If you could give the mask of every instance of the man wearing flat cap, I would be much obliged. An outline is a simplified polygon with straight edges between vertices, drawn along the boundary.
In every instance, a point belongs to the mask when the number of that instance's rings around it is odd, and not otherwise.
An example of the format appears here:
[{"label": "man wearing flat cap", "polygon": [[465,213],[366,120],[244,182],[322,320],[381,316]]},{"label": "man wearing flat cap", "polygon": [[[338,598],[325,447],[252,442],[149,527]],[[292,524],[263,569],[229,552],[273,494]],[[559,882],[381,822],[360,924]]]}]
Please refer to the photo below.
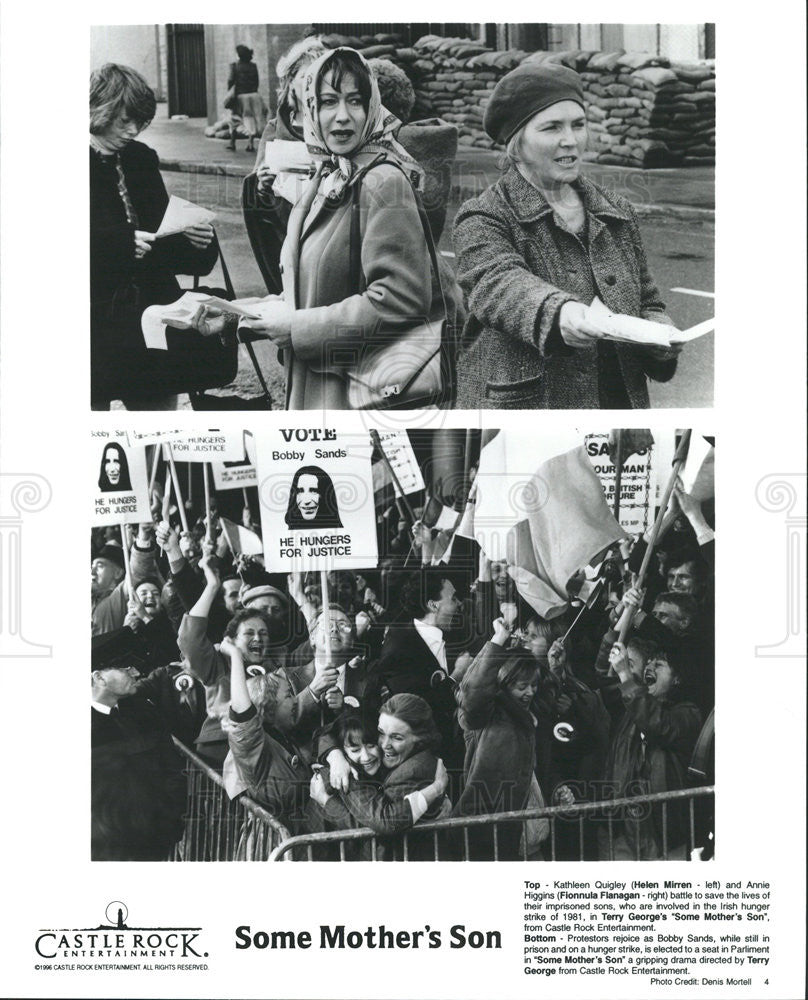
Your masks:
[{"label": "man wearing flat cap", "polygon": [[145,648],[130,629],[122,628],[93,638],[91,678],[91,737],[92,759],[91,796],[91,855],[93,860],[167,860],[171,848],[182,836],[186,801],[186,787],[182,760],[173,746],[165,720],[155,704],[137,690],[146,657]]}]

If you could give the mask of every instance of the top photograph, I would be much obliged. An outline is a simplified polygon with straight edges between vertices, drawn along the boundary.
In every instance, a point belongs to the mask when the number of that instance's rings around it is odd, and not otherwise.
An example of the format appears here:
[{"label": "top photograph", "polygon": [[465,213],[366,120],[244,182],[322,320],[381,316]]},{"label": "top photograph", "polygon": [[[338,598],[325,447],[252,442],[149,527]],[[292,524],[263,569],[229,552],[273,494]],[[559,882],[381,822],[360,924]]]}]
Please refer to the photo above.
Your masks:
[{"label": "top photograph", "polygon": [[91,27],[90,184],[91,405],[93,410],[647,409],[713,406],[716,39],[714,24],[234,24],[100,25]]}]

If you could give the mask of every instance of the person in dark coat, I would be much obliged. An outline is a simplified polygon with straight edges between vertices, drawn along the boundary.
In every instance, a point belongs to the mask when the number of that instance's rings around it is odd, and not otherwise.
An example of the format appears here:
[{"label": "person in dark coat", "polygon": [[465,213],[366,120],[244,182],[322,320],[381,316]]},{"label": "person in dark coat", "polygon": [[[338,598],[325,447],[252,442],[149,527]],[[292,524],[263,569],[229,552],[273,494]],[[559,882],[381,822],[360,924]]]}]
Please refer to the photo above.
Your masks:
[{"label": "person in dark coat", "polygon": [[[538,667],[534,658],[525,650],[509,650],[504,647],[510,638],[510,629],[501,618],[494,622],[494,636],[483,648],[465,674],[460,688],[459,717],[466,744],[464,771],[465,785],[452,814],[459,817],[525,809],[528,805],[532,786],[535,781],[535,736],[536,720],[530,708],[538,685]],[[497,856],[499,860],[517,860],[520,856],[521,823],[498,825]],[[494,860],[492,828],[470,828],[468,835],[470,860]]]},{"label": "person in dark coat", "polygon": [[205,275],[213,268],[218,254],[211,225],[194,225],[183,233],[155,239],[169,200],[159,169],[156,151],[134,139],[153,119],[156,106],[154,95],[143,77],[131,68],[110,63],[93,72],[90,85],[90,214],[91,312],[91,396],[94,409],[108,409],[111,400],[120,398],[128,409],[174,409],[181,372],[172,368],[166,352],[145,348],[140,316],[149,305],[173,303],[182,295],[175,274]]},{"label": "person in dark coat", "polygon": [[[614,697],[607,706],[614,714],[613,731],[604,769],[604,797],[611,798],[659,793],[687,787],[687,770],[702,724],[702,717],[688,690],[689,670],[676,645],[671,642],[666,650],[647,640],[633,640],[634,656],[620,642],[614,644],[611,663],[620,685],[600,689],[605,701],[610,692]],[[663,857],[663,849],[667,847],[667,858],[686,859],[689,833],[686,804],[671,802],[664,813],[659,805],[637,811],[624,810],[612,826],[615,840],[610,844],[604,822],[599,834],[601,860],[653,860]],[[663,834],[663,821],[668,829]]]},{"label": "person in dark coat", "polygon": [[[541,671],[540,689],[533,707],[538,719],[537,736],[538,778],[548,805],[571,805],[596,800],[601,795],[603,763],[609,744],[610,718],[599,694],[578,678],[572,670],[571,659],[563,639],[558,638],[550,645],[546,655],[547,667]],[[577,817],[570,819],[561,816],[555,822],[555,860],[595,860],[597,856],[596,830],[591,822],[583,824],[583,845]]]},{"label": "person in dark coat", "polygon": [[182,760],[170,739],[170,724],[157,704],[150,699],[151,690],[138,691],[141,668],[145,663],[145,651],[128,627],[93,638],[91,732],[91,855],[93,860],[167,860],[170,850],[183,834],[186,800],[186,785]]},{"label": "person in dark coat", "polygon": [[242,123],[248,137],[247,153],[255,150],[254,142],[256,135],[263,130],[264,110],[263,101],[258,93],[259,77],[258,68],[253,61],[253,50],[244,45],[236,45],[238,61],[231,64],[227,84],[228,90],[235,88],[236,107],[231,112],[229,125],[230,139],[227,148],[235,152],[236,129],[238,122]]},{"label": "person in dark coat", "polygon": [[671,325],[647,262],[636,215],[628,201],[581,176],[582,159],[588,137],[581,79],[567,67],[525,64],[500,79],[486,109],[484,125],[492,139],[506,146],[507,170],[493,186],[461,206],[453,226],[459,281],[467,295],[469,312],[458,369],[457,408],[648,408],[647,378],[667,382],[675,373],[678,349],[621,344],[601,339],[604,331],[586,316],[586,308],[596,296],[612,311]]},{"label": "person in dark coat", "polygon": [[364,694],[368,710],[377,710],[386,696],[404,693],[418,695],[429,704],[442,739],[441,749],[445,757],[451,757],[454,730],[455,698],[447,664],[445,633],[453,624],[461,606],[454,585],[443,569],[430,567],[412,575],[404,589],[403,602],[410,615],[409,620],[401,624],[391,624],[383,643],[379,659],[370,666]]}]

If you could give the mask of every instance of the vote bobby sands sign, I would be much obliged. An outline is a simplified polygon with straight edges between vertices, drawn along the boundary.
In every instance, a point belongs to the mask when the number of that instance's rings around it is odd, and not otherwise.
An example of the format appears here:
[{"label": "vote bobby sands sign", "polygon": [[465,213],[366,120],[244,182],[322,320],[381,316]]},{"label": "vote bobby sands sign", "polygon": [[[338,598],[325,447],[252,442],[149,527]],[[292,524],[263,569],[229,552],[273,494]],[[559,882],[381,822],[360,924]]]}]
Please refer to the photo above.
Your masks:
[{"label": "vote bobby sands sign", "polygon": [[254,434],[265,566],[269,572],[298,572],[311,570],[356,569],[376,566],[377,558],[374,498],[371,467],[372,444],[367,432],[342,433],[330,428],[308,428],[300,426],[260,431]]}]

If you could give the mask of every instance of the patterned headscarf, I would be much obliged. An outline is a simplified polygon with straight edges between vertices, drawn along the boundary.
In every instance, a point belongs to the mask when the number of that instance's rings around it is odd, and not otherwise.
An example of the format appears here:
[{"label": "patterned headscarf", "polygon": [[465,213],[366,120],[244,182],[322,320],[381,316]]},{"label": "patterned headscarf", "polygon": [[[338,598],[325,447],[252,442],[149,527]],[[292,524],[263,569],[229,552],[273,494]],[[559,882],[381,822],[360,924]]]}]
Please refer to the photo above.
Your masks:
[{"label": "patterned headscarf", "polygon": [[[308,150],[314,160],[322,165],[322,172],[327,175],[321,188],[323,194],[340,194],[349,181],[355,169],[374,159],[380,153],[384,153],[388,162],[394,162],[404,170],[414,188],[420,190],[423,186],[424,170],[394,137],[401,124],[397,117],[383,107],[377,81],[364,57],[358,51],[348,48],[338,48],[322,55],[308,67],[304,81],[303,129]],[[358,145],[349,156],[338,156],[329,150],[319,125],[317,85],[323,67],[336,52],[347,51],[362,64],[370,77],[371,91],[366,120]]]}]

